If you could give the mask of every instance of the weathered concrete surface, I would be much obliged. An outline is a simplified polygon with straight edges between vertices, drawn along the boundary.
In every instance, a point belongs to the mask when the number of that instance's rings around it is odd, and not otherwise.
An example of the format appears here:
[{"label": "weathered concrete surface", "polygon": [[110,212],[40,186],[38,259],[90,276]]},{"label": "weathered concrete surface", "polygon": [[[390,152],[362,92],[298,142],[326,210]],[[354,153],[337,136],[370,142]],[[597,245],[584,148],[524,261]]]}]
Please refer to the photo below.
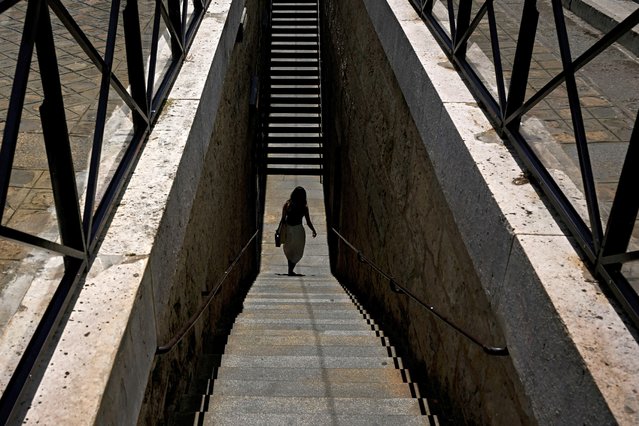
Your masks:
[{"label": "weathered concrete surface", "polygon": [[[203,301],[202,291],[211,288],[256,229],[256,181],[254,173],[249,95],[251,78],[256,72],[261,2],[257,0],[218,0],[211,4],[187,59],[144,151],[103,243],[98,257],[71,314],[25,419],[25,424],[162,424],[175,396],[184,386],[194,359],[193,354],[202,346],[203,330],[223,326],[230,302],[243,292],[257,270],[257,250],[249,250],[193,332],[169,354],[155,357],[156,346],[167,343]],[[242,44],[236,44],[236,38],[245,2],[250,13]]]},{"label": "weathered concrete surface", "polygon": [[419,379],[435,382],[461,422],[504,424],[636,424],[639,420],[639,347],[626,327],[581,262],[569,242],[494,131],[454,70],[408,2],[401,0],[376,1],[360,0],[346,4],[334,1],[324,3],[325,94],[332,94],[324,121],[330,148],[327,206],[330,226],[335,226],[365,254],[421,298],[488,345],[508,345],[509,358],[492,358],[414,303],[391,292],[387,283],[359,265],[347,248],[333,244],[332,262],[336,276],[352,284],[360,300],[375,308],[388,331],[407,348]]},{"label": "weathered concrete surface", "polygon": [[[563,6],[593,26],[604,32],[608,32],[627,17],[639,7],[636,1],[632,0],[562,0]],[[620,38],[619,43],[635,54],[639,56],[639,25],[634,27],[631,31]]]}]

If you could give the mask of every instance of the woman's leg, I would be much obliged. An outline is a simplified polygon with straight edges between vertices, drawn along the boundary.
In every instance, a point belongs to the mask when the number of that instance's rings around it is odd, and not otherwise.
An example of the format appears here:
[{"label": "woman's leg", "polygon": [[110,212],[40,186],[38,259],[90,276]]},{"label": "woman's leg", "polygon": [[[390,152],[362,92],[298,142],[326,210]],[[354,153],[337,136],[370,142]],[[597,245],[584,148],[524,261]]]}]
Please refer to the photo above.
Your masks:
[{"label": "woman's leg", "polygon": [[292,262],[289,259],[288,264],[288,275],[297,275],[294,272],[294,268],[296,264]]}]

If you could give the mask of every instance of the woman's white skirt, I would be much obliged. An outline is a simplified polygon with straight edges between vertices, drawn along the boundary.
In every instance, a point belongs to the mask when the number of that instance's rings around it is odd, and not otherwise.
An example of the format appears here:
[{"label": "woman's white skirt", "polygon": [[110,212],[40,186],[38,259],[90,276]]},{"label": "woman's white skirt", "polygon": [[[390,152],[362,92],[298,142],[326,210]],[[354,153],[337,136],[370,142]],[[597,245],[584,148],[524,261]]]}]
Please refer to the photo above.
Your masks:
[{"label": "woman's white skirt", "polygon": [[283,249],[286,256],[289,261],[296,264],[300,261],[304,254],[305,242],[305,231],[303,225],[286,225],[286,236],[283,245]]}]

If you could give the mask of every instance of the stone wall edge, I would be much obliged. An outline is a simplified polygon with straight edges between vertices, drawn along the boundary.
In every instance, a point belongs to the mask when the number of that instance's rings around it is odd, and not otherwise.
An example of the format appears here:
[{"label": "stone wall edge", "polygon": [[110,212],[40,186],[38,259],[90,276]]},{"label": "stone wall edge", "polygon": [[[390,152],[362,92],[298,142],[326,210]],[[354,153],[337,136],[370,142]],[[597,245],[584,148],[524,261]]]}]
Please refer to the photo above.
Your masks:
[{"label": "stone wall edge", "polygon": [[[583,419],[606,423],[637,423],[639,414],[637,394],[639,347],[610,303],[600,304],[602,291],[580,260],[531,185],[514,187],[513,182],[522,172],[509,152],[490,131],[490,125],[460,78],[439,65],[447,59],[408,2],[401,0],[363,0],[433,164],[441,186],[487,296],[501,323],[514,365],[539,422]],[[536,300],[526,300],[538,309],[536,314],[551,322],[550,326],[536,331],[538,340],[560,346],[552,352],[585,374],[577,375],[567,372],[558,364],[552,368],[552,357],[536,356],[541,346],[527,346],[520,336],[526,311],[516,311],[512,304],[504,303],[512,294],[513,279],[523,275],[528,277],[521,291],[534,287]],[[552,239],[566,257],[564,263],[547,257],[548,248],[530,241],[534,239]],[[598,315],[608,319],[609,330],[589,326],[588,304],[597,307]],[[619,346],[614,350],[609,347],[596,353],[588,337],[590,333],[610,342],[617,340]],[[609,373],[620,369],[631,376],[623,379]],[[571,299],[583,302],[575,307],[561,302]],[[479,213],[469,202],[471,195],[480,207]],[[558,281],[557,277],[569,278],[569,283]],[[496,236],[492,241],[486,241],[485,235]],[[501,157],[502,161],[487,160]]]}]

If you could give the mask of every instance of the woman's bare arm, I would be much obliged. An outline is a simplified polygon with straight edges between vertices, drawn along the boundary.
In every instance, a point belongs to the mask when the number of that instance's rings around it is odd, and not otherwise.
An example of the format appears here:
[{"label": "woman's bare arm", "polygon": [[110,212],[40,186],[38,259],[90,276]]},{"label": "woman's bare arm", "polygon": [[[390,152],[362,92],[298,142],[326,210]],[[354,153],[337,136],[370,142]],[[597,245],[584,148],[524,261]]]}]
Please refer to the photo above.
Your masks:
[{"label": "woman's bare arm", "polygon": [[314,239],[317,235],[317,233],[311,221],[310,216],[309,210],[310,209],[306,208],[305,215],[306,222],[308,227],[312,230],[312,235]]},{"label": "woman's bare arm", "polygon": [[280,221],[278,225],[278,230],[279,230],[281,226],[285,221],[288,208],[288,202],[284,204],[282,210],[282,216]]}]

